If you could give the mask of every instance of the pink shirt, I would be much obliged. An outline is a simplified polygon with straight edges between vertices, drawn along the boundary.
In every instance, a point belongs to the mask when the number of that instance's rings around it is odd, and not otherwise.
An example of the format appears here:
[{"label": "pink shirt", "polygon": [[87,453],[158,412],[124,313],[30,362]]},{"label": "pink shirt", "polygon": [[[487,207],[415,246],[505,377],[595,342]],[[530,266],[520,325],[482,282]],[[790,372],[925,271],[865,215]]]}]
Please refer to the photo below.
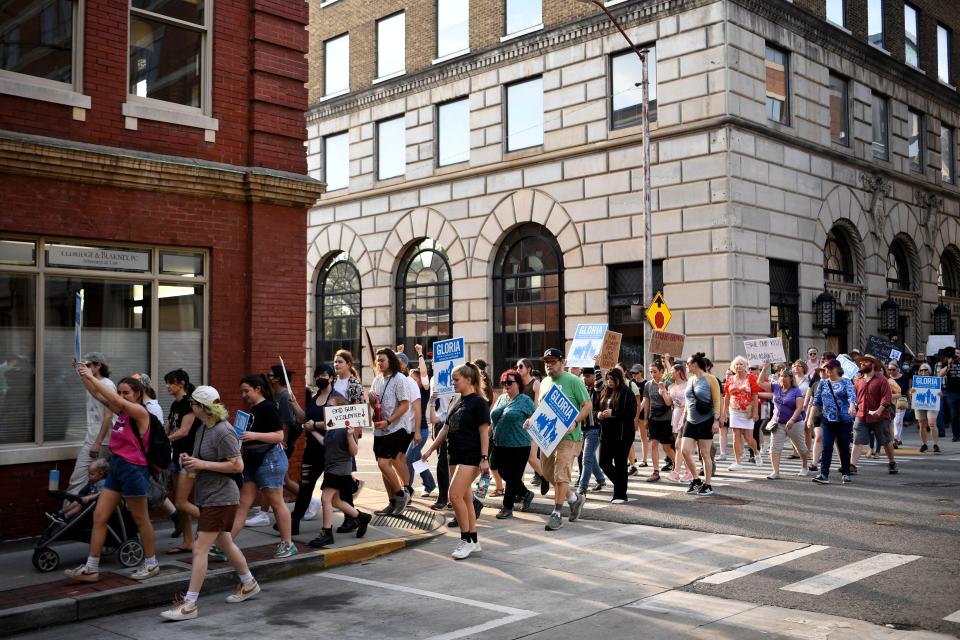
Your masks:
[{"label": "pink shirt", "polygon": [[141,436],[143,443],[142,449],[134,430],[137,427],[132,425],[132,421],[129,415],[122,412],[115,421],[109,442],[109,448],[113,454],[134,465],[147,466],[144,450],[149,446],[149,430]]}]

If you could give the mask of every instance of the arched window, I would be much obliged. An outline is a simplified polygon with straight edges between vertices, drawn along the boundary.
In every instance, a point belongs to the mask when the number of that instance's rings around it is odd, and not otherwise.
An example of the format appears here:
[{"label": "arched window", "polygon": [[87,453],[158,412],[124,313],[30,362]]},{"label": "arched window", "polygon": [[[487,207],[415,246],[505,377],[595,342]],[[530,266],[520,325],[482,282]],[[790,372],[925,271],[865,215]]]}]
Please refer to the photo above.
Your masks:
[{"label": "arched window", "polygon": [[332,362],[335,352],[342,348],[350,351],[355,357],[356,362],[360,362],[361,289],[359,272],[353,261],[347,253],[341,252],[331,258],[320,272],[315,291],[316,334],[315,351],[316,362]]},{"label": "arched window", "polygon": [[415,354],[414,344],[422,344],[426,353],[431,351],[433,342],[451,337],[451,319],[452,295],[450,269],[442,247],[432,239],[427,238],[419,241],[409,248],[401,261],[396,283],[396,312],[397,342],[404,345],[407,354]]},{"label": "arched window", "polygon": [[944,251],[941,257],[941,261],[938,267],[938,288],[942,297],[960,298],[960,251],[955,245],[950,245]]},{"label": "arched window", "polygon": [[496,256],[493,278],[494,306],[494,374],[513,366],[519,358],[540,359],[548,346],[564,349],[563,283],[562,279],[563,265],[561,252],[555,238],[546,227],[538,224],[526,224],[512,231],[503,242]]},{"label": "arched window", "polygon": [[910,254],[910,250],[905,241],[900,238],[896,238],[890,245],[888,256],[886,278],[888,289],[892,289],[904,291],[911,291]]},{"label": "arched window", "polygon": [[824,251],[824,279],[829,282],[854,283],[853,256],[850,244],[844,231],[835,227],[828,235]]}]

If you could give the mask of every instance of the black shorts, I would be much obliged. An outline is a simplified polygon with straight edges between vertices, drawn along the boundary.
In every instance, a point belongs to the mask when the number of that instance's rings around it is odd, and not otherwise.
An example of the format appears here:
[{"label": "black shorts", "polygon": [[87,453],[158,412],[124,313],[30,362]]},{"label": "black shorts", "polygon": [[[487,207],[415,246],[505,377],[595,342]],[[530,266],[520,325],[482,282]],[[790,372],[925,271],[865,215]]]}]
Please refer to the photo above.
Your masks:
[{"label": "black shorts", "polygon": [[321,486],[321,490],[330,488],[336,490],[342,495],[351,495],[356,489],[356,483],[352,476],[348,475],[337,475],[324,473]]},{"label": "black shorts", "polygon": [[674,439],[671,422],[668,420],[663,421],[650,419],[648,423],[647,431],[649,440],[655,440],[661,443],[671,444]]},{"label": "black shorts", "polygon": [[699,440],[713,440],[713,434],[712,427],[714,420],[711,418],[700,423],[696,423],[686,422],[683,432],[683,437]]},{"label": "black shorts", "polygon": [[397,457],[398,455],[405,454],[412,439],[412,434],[407,432],[404,428],[387,435],[377,436],[374,439],[373,450],[376,458],[381,459],[392,459]]},{"label": "black shorts", "polygon": [[449,466],[453,466],[462,465],[479,467],[482,454],[480,448],[456,448],[450,445],[448,448],[448,462]]}]

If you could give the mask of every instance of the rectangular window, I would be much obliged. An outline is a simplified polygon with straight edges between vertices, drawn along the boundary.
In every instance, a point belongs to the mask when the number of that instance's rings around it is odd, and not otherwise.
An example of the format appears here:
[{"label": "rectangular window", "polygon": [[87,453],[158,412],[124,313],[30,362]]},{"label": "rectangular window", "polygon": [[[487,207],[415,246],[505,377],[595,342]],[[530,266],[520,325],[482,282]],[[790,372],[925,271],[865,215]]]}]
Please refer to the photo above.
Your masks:
[{"label": "rectangular window", "polygon": [[405,14],[403,11],[377,21],[377,79],[405,73]]},{"label": "rectangular window", "polygon": [[919,15],[918,10],[908,4],[904,4],[904,28],[905,50],[905,61],[909,64],[915,67],[919,67]]},{"label": "rectangular window", "polygon": [[542,0],[505,0],[506,4],[506,30],[505,35],[509,35],[542,26]]},{"label": "rectangular window", "polygon": [[955,173],[956,161],[955,151],[956,147],[955,130],[953,128],[941,125],[940,143],[941,155],[941,174],[943,182],[949,184],[956,184],[956,175]]},{"label": "rectangular window", "polygon": [[[191,284],[161,284],[158,287],[159,308],[158,325],[158,357],[159,371],[161,376],[170,371],[181,368],[189,372],[192,377],[196,373],[202,371],[203,318],[204,300],[203,287]],[[167,408],[174,400],[166,391],[165,384],[155,384],[161,406]]]},{"label": "rectangular window", "polygon": [[130,9],[129,44],[129,93],[140,98],[148,98],[190,107],[207,108],[204,94],[209,74],[207,57],[210,50],[209,36],[212,18],[204,0],[182,0],[167,2],[159,0],[132,0]]},{"label": "rectangular window", "polygon": [[845,14],[845,0],[827,0],[826,5],[826,12],[827,20],[841,27],[846,27]]},{"label": "rectangular window", "polygon": [[437,114],[438,166],[445,166],[469,161],[470,155],[470,147],[469,98],[463,98],[437,106]]},{"label": "rectangular window", "polygon": [[[3,355],[0,364],[0,413],[3,417],[0,423],[0,444],[34,443],[35,439],[35,382],[34,371],[36,364],[36,275],[30,274],[0,273],[0,351]],[[58,371],[64,370],[61,362]],[[69,366],[69,356],[66,361]]]},{"label": "rectangular window", "polygon": [[872,96],[872,146],[874,158],[881,159],[888,159],[888,139],[889,133],[888,110],[888,99],[881,95],[874,93]]},{"label": "rectangular window", "polygon": [[349,34],[344,34],[324,42],[324,95],[329,96],[349,91]]},{"label": "rectangular window", "polygon": [[849,82],[844,78],[831,73],[830,78],[829,95],[830,117],[831,137],[834,142],[849,146]]},{"label": "rectangular window", "polygon": [[75,55],[74,26],[78,8],[77,2],[70,0],[23,0],[8,5],[0,14],[0,69],[7,71],[70,85],[74,83],[74,59]]},{"label": "rectangular window", "polygon": [[327,192],[347,188],[349,181],[349,135],[347,131],[339,134],[324,137],[324,152],[323,156],[324,170],[324,180]]},{"label": "rectangular window", "polygon": [[[610,59],[611,95],[611,128],[615,129],[642,124],[642,88],[640,84],[642,77],[642,68],[640,58],[631,50],[612,55]],[[651,45],[648,49],[648,92],[650,121],[656,121],[657,88],[656,79],[656,47]]]},{"label": "rectangular window", "polygon": [[[634,320],[631,314],[631,305],[643,303],[644,274],[642,262],[608,265],[608,317],[609,329],[623,334],[620,358],[625,363],[642,363],[644,359],[644,334],[645,320]],[[653,260],[652,265],[653,269],[652,282],[653,295],[663,291],[663,260]]]},{"label": "rectangular window", "polygon": [[377,127],[377,177],[381,180],[401,176],[405,173],[406,157],[406,138],[405,115],[378,122]]},{"label": "rectangular window", "polygon": [[911,110],[908,113],[908,131],[909,135],[908,144],[908,156],[910,160],[910,167],[911,171],[923,173],[924,169],[924,123],[922,114]]},{"label": "rectangular window", "polygon": [[868,42],[880,48],[885,48],[884,11],[883,0],[868,0],[867,11]]},{"label": "rectangular window", "polygon": [[789,125],[790,120],[789,107],[789,77],[788,54],[784,51],[773,46],[767,45],[766,50],[765,70],[766,74],[766,105],[767,115],[770,120]]},{"label": "rectangular window", "polygon": [[783,343],[787,360],[791,361],[799,356],[799,305],[800,301],[798,264],[770,258],[769,263],[770,330],[769,337],[780,337]]},{"label": "rectangular window", "polygon": [[442,58],[458,53],[469,51],[469,0],[437,0],[437,57]]},{"label": "rectangular window", "polygon": [[542,78],[538,77],[506,86],[507,148],[507,152],[542,145],[544,136],[543,117],[543,101]]},{"label": "rectangular window", "polygon": [[950,30],[942,25],[937,24],[937,56],[938,64],[937,69],[938,79],[947,84],[951,84],[950,60],[951,56],[951,47],[952,35]]}]

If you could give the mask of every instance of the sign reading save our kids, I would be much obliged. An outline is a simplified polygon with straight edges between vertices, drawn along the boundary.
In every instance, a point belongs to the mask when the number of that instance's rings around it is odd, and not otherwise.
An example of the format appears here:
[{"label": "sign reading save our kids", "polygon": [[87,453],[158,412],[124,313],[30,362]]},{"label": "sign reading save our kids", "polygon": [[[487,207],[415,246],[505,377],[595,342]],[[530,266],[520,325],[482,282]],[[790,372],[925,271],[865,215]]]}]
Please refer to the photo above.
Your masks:
[{"label": "sign reading save our kids", "polygon": [[599,353],[608,327],[607,323],[582,323],[577,325],[576,332],[567,357],[567,365],[571,367],[595,367],[595,358]]},{"label": "sign reading save our kids", "polygon": [[466,362],[465,355],[464,338],[460,337],[436,342],[433,343],[433,366],[435,378],[437,383],[436,390],[438,397],[445,397],[457,394],[453,386],[452,374],[454,370]]},{"label": "sign reading save our kids", "polygon": [[938,412],[940,408],[942,378],[939,376],[913,376],[913,386],[914,392],[912,400],[912,408],[915,410],[921,410]]},{"label": "sign reading save our kids", "polygon": [[538,408],[529,420],[529,434],[541,449],[544,455],[549,456],[555,448],[568,429],[573,425],[578,414],[579,410],[562,392],[558,386],[551,386],[547,393],[540,403]]}]

